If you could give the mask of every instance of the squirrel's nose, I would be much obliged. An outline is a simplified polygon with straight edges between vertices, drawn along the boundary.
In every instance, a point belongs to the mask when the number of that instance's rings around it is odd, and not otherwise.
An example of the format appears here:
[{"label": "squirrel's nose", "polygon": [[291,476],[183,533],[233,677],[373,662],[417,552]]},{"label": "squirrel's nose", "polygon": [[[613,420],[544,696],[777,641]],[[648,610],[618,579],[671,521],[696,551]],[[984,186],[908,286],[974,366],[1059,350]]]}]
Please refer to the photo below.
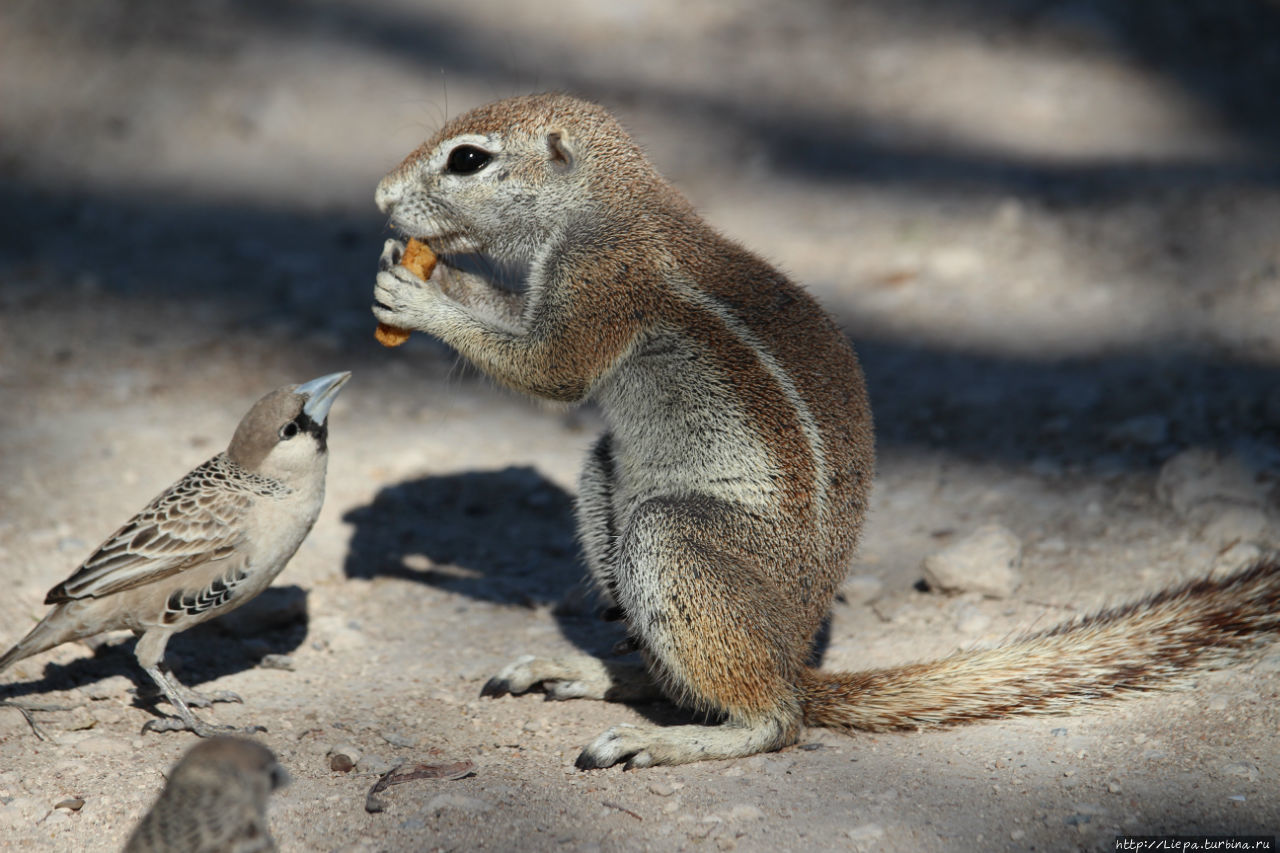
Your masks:
[{"label": "squirrel's nose", "polygon": [[379,182],[375,195],[375,202],[380,211],[385,215],[389,215],[401,197],[400,182],[391,180],[391,175]]}]

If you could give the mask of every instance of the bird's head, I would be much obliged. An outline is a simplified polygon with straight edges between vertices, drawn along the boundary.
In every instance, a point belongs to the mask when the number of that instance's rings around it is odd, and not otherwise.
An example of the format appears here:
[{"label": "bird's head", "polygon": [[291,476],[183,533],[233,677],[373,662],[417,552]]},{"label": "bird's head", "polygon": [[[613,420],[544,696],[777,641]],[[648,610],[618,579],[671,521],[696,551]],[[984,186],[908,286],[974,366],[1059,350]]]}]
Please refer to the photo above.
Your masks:
[{"label": "bird's head", "polygon": [[282,476],[309,471],[327,451],[327,418],[331,405],[351,374],[347,371],[324,376],[299,385],[289,385],[276,390],[261,398],[242,419],[227,450],[228,458],[247,470],[269,476]]}]

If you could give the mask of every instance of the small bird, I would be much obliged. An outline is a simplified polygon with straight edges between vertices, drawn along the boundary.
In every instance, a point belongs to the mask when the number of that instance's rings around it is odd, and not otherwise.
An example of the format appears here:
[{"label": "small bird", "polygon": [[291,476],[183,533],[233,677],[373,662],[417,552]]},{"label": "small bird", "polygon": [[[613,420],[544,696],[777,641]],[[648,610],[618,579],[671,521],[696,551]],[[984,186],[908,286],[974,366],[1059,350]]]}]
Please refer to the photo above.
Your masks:
[{"label": "small bird", "polygon": [[244,738],[220,736],[196,743],[171,770],[167,784],[152,807],[132,832],[123,853],[269,853],[277,849],[270,833],[266,813],[270,793],[288,784],[289,776],[270,750],[258,742]]},{"label": "small bird", "polygon": [[142,731],[189,730],[204,738],[227,728],[209,725],[196,718],[188,706],[207,707],[213,701],[243,701],[230,692],[205,696],[187,688],[161,666],[169,637],[246,603],[272,583],[308,534],[322,507],[327,460],[327,417],[332,404],[351,373],[341,372],[275,390],[258,401],[241,420],[228,447],[175,483],[114,533],[68,579],[51,589],[44,602],[55,607],[18,643],[0,658],[0,672],[15,662],[68,642],[112,630],[130,629],[139,636],[134,654],[179,716],[149,720]]}]

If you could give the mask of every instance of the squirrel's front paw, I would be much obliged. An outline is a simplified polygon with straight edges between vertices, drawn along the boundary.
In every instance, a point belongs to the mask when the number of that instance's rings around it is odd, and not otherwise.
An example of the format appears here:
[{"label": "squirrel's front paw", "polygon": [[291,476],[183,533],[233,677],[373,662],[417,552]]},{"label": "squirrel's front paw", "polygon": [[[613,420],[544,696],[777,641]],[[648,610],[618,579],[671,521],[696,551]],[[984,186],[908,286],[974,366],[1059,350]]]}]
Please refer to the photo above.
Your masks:
[{"label": "squirrel's front paw", "polygon": [[374,292],[375,301],[372,310],[375,317],[381,323],[401,328],[428,331],[436,313],[436,309],[445,298],[438,284],[433,281],[423,281],[402,266],[395,265],[383,270],[377,274]]},{"label": "squirrel's front paw", "polygon": [[384,241],[384,247],[379,260],[378,271],[387,271],[399,264],[406,247],[404,243],[396,239],[388,239]]}]

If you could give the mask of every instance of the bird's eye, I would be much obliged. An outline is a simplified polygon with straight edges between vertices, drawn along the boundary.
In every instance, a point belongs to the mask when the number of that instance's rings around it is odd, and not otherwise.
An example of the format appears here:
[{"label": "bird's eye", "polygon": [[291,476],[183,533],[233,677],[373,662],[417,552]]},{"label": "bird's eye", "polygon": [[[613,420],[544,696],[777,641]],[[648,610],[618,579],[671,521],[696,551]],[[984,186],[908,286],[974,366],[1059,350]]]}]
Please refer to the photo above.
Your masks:
[{"label": "bird's eye", "polygon": [[476,173],[489,163],[492,158],[490,154],[482,149],[472,145],[462,145],[455,148],[450,152],[446,165],[447,171],[454,174],[463,175],[470,175]]},{"label": "bird's eye", "polygon": [[296,421],[290,421],[282,427],[279,432],[281,439],[286,440],[293,438],[299,433],[300,427]]}]

